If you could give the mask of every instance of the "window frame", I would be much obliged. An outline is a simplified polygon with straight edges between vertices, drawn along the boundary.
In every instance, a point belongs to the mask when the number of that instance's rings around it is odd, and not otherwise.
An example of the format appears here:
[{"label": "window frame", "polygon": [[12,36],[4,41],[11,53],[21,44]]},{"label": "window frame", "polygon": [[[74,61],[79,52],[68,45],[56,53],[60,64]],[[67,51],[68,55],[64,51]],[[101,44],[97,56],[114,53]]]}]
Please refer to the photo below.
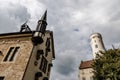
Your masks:
[{"label": "window frame", "polygon": [[98,46],[99,45],[95,44],[95,48],[98,48]]},{"label": "window frame", "polygon": [[47,59],[43,56],[42,57],[39,69],[43,72],[46,73],[47,69],[48,63]]},{"label": "window frame", "polygon": [[20,46],[12,47],[14,46],[10,47],[9,48],[3,59],[3,62],[11,62],[15,61],[15,59],[19,52]]},{"label": "window frame", "polygon": [[82,80],[86,80],[86,78],[84,77],[82,77]]},{"label": "window frame", "polygon": [[4,80],[5,77],[4,76],[0,76],[0,80]]}]

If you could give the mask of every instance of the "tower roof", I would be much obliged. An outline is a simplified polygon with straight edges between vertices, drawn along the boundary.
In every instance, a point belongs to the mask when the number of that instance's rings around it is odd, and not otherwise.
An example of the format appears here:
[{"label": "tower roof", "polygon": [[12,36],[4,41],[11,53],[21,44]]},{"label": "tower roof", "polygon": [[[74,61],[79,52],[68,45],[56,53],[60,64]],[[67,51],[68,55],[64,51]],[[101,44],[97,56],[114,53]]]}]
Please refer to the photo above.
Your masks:
[{"label": "tower roof", "polygon": [[46,21],[47,21],[47,9],[41,18],[41,20]]},{"label": "tower roof", "polygon": [[80,69],[92,68],[92,63],[93,65],[94,60],[90,60],[86,61],[81,61],[81,63],[79,67],[79,69]]},{"label": "tower roof", "polygon": [[36,27],[36,31],[43,33],[45,32],[47,24],[46,19],[47,21],[47,9],[41,18],[38,22],[37,29]]}]

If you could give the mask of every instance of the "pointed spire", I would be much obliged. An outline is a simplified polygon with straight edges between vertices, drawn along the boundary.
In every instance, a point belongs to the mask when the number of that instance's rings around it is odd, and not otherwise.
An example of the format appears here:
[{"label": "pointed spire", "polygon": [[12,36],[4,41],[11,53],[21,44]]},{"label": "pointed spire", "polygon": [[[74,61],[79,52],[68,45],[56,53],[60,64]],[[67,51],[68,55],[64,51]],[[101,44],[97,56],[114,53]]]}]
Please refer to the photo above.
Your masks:
[{"label": "pointed spire", "polygon": [[41,18],[41,20],[46,21],[47,21],[47,9]]},{"label": "pointed spire", "polygon": [[43,41],[42,36],[46,31],[47,21],[46,23],[47,17],[47,9],[41,18],[42,19],[38,21],[37,27],[35,32],[32,38],[32,42],[36,45],[39,43],[42,43]]},{"label": "pointed spire", "polygon": [[46,19],[47,21],[47,9],[41,18],[42,19],[38,21],[38,25],[37,26],[36,31],[43,33],[45,32],[47,24]]}]

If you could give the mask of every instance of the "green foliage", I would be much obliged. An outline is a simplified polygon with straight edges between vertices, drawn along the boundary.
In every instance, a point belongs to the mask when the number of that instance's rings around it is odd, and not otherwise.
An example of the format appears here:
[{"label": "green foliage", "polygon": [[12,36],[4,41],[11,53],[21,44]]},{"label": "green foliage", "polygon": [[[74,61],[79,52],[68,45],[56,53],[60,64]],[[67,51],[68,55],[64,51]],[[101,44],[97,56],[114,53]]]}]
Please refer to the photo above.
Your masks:
[{"label": "green foliage", "polygon": [[97,80],[120,80],[120,49],[110,49],[110,50],[103,52],[100,53],[102,54],[97,54],[97,58],[94,62],[93,67],[94,72],[93,70],[94,74],[94,79]]}]

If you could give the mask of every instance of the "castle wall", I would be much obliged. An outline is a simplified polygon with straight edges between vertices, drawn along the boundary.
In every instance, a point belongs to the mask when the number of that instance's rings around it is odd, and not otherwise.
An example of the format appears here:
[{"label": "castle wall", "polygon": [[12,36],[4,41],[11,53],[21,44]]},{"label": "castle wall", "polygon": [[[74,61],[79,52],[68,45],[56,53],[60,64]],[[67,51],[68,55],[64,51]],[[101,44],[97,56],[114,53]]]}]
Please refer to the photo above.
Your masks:
[{"label": "castle wall", "polygon": [[[22,80],[23,74],[25,70],[26,66],[27,63],[30,56],[31,51],[33,46],[31,42],[31,38],[30,35],[16,35],[12,36],[14,35],[11,35],[7,36],[0,36],[0,52],[1,50],[0,57],[0,76],[4,77],[5,80]],[[6,59],[6,54],[7,56],[9,52],[10,53],[8,57]],[[15,52],[14,57],[13,55],[14,52],[15,51]],[[16,52],[15,50],[15,48],[17,50]],[[12,55],[13,57],[13,59],[12,60]],[[11,53],[10,51],[11,48]]]}]

